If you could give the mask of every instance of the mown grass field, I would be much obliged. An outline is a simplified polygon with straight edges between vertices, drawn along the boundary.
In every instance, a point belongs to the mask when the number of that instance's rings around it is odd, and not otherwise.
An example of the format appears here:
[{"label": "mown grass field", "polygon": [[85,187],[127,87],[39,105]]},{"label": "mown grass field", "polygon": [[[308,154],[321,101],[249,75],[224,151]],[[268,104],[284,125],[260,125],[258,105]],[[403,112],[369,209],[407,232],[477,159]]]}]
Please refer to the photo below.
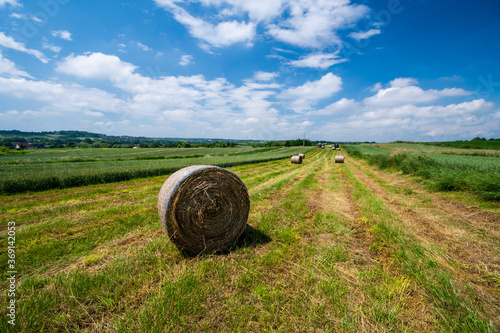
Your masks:
[{"label": "mown grass field", "polygon": [[[247,185],[252,202],[247,229],[233,250],[223,253],[188,257],[179,252],[167,237],[157,215],[157,196],[166,176],[151,177],[112,183],[2,196],[0,205],[2,248],[0,262],[2,272],[7,272],[6,242],[8,221],[16,221],[17,311],[15,331],[6,321],[6,293],[2,298],[0,331],[49,332],[69,331],[90,332],[381,332],[494,332],[500,329],[500,202],[485,199],[472,191],[435,192],[426,184],[416,182],[422,176],[398,172],[396,168],[381,171],[360,158],[346,155],[345,164],[334,164],[335,151],[328,149],[315,149],[307,153],[302,165],[294,165],[287,159],[230,167]],[[4,277],[0,283],[3,291],[8,287]]]}]

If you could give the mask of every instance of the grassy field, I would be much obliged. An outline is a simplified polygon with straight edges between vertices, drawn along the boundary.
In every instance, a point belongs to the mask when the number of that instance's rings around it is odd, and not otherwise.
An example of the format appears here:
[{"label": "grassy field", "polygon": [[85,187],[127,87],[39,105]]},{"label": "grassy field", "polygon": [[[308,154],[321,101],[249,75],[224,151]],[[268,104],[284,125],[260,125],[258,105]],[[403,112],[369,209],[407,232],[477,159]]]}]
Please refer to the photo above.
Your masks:
[{"label": "grassy field", "polygon": [[433,146],[421,144],[392,143],[383,145],[377,144],[345,145],[345,149],[353,156],[360,157],[382,169],[388,169],[399,170],[406,174],[416,175],[431,188],[442,191],[468,191],[476,194],[487,200],[500,200],[500,158],[487,150],[481,150],[479,154],[475,149],[467,150],[456,148],[437,149]]},{"label": "grassy field", "polygon": [[[303,164],[294,166],[288,159],[230,167],[247,185],[252,202],[247,229],[233,249],[224,253],[189,257],[180,253],[169,240],[157,214],[157,196],[166,176],[151,177],[120,182],[41,192],[3,196],[0,203],[2,248],[0,260],[2,272],[7,272],[7,225],[10,220],[16,222],[16,324],[16,331],[33,332],[77,331],[82,332],[259,332],[423,332],[494,332],[500,329],[500,202],[485,201],[473,193],[465,191],[437,193],[415,182],[412,175],[382,171],[351,155],[326,149],[315,149],[307,154]],[[0,308],[2,332],[14,331],[7,321],[7,296],[4,292]],[[335,153],[346,155],[345,164],[334,164]],[[0,284],[3,291],[8,289],[6,273]]]},{"label": "grassy field", "polygon": [[422,152],[429,153],[434,153],[448,155],[486,156],[495,157],[500,157],[500,144],[495,145],[488,141],[485,142],[481,141],[481,143],[476,143],[472,145],[453,145],[451,142],[450,145],[445,145],[415,143],[390,143],[376,146],[394,151]]},{"label": "grassy field", "polygon": [[204,164],[226,167],[244,164],[280,159],[311,150],[311,147],[253,148],[204,148],[182,149],[88,149],[42,150],[20,155],[14,159],[11,155],[0,156],[0,183],[0,193],[10,194],[31,191],[40,191],[57,188],[64,188],[113,182],[145,177],[169,174],[181,168],[189,165]]},{"label": "grassy field", "polygon": [[428,142],[424,144],[435,146],[446,147],[460,148],[465,149],[487,149],[500,150],[500,139],[493,139],[489,140],[478,140],[464,141],[442,142]]},{"label": "grassy field", "polygon": [[[115,161],[132,160],[144,158],[153,158],[157,156],[167,157],[178,156],[224,156],[248,152],[255,153],[261,152],[263,148],[257,149],[250,146],[244,146],[236,148],[145,148],[136,149],[114,148],[96,148],[74,149],[76,148],[59,149],[25,150],[0,156],[0,164],[49,163],[92,161]],[[272,150],[278,148],[266,148]]]}]

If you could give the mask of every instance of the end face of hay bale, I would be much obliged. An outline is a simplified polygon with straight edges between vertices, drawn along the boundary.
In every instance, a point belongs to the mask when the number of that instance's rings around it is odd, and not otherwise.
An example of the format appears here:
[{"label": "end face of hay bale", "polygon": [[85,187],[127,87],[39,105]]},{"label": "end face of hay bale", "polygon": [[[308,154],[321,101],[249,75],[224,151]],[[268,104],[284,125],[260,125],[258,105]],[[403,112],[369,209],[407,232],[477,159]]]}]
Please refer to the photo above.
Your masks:
[{"label": "end face of hay bale", "polygon": [[297,156],[292,156],[291,159],[291,163],[296,164],[300,164],[302,163],[302,159],[300,155],[295,155]]},{"label": "end face of hay bale", "polygon": [[302,158],[300,159],[305,159],[305,154],[301,153],[297,155],[300,157]]},{"label": "end face of hay bale", "polygon": [[166,229],[168,236],[178,248],[189,253],[198,254],[204,252],[211,252],[224,249],[233,245],[246,228],[250,206],[250,201],[247,188],[237,175],[223,168],[203,165],[196,165],[181,169],[170,176],[163,185],[160,191],[158,201],[158,211],[160,219]]},{"label": "end face of hay bale", "polygon": [[335,163],[344,163],[344,156],[340,155],[336,155],[335,158]]}]

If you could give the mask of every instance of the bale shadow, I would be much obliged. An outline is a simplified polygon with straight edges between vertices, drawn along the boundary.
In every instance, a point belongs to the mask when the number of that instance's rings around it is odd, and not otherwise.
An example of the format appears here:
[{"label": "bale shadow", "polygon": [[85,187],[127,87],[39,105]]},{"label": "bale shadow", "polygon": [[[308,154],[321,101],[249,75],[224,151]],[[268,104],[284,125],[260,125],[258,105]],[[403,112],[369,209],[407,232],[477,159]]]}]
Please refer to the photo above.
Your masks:
[{"label": "bale shadow", "polygon": [[261,231],[247,224],[245,230],[239,238],[233,247],[231,247],[231,250],[235,250],[240,248],[255,247],[266,244],[272,241],[272,240],[268,235]]},{"label": "bale shadow", "polygon": [[225,249],[213,251],[214,252],[191,253],[185,250],[180,250],[182,257],[187,258],[191,258],[206,255],[227,255],[236,250],[242,248],[253,248],[269,243],[273,239],[263,232],[247,224],[245,230],[235,243],[235,244]]}]

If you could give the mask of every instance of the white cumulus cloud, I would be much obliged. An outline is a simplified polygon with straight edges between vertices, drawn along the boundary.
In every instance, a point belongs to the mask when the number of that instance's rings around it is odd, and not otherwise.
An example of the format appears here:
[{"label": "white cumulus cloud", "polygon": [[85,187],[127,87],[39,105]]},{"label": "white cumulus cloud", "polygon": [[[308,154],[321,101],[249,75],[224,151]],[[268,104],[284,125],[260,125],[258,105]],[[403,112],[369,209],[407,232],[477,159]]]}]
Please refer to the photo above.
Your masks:
[{"label": "white cumulus cloud", "polygon": [[278,74],[274,72],[270,72],[258,71],[254,74],[254,79],[258,81],[268,81],[272,80],[278,76]]},{"label": "white cumulus cloud", "polygon": [[340,115],[344,115],[351,114],[355,112],[360,108],[360,103],[352,99],[343,98],[329,105],[325,107],[325,108],[308,112],[307,115],[316,116],[325,116]]},{"label": "white cumulus cloud", "polygon": [[379,89],[375,95],[368,97],[363,100],[364,104],[369,106],[386,107],[392,107],[400,105],[419,103],[427,103],[435,101],[441,97],[466,96],[473,93],[460,88],[449,88],[441,90],[431,89],[425,90],[417,86],[418,82],[416,79],[410,78],[398,78],[390,82],[390,87],[383,89],[384,88]]},{"label": "white cumulus cloud", "polygon": [[287,1],[283,0],[254,0],[250,1],[246,0],[203,0],[202,2],[207,5],[218,6],[224,5],[226,6],[222,13],[227,16],[247,14],[251,20],[258,21],[265,21],[281,14],[283,7]]},{"label": "white cumulus cloud", "polygon": [[367,31],[355,32],[350,33],[348,36],[358,41],[362,40],[367,39],[375,35],[377,35],[381,33],[381,30],[377,29],[371,29]]},{"label": "white cumulus cloud", "polygon": [[112,55],[108,55],[98,52],[85,55],[76,56],[72,54],[64,59],[57,67],[56,70],[67,74],[75,75],[83,78],[102,79],[107,79],[113,81],[119,81],[131,76],[134,71],[137,67],[131,64],[122,61],[119,57]]},{"label": "white cumulus cloud", "polygon": [[348,27],[364,17],[368,13],[369,9],[367,6],[361,5],[350,4],[348,0],[342,1],[304,0],[302,1],[288,1],[286,8],[290,14],[287,18],[276,23],[267,25],[268,33],[276,39],[297,46],[318,48],[328,45],[340,45],[341,41],[337,33],[338,30]]},{"label": "white cumulus cloud", "polygon": [[181,61],[180,59],[179,65],[184,66],[188,65],[188,64],[192,63],[193,59],[193,56],[191,55],[185,55],[181,56]]},{"label": "white cumulus cloud", "polygon": [[0,8],[1,8],[8,4],[14,7],[19,6],[20,6],[20,3],[16,0],[0,0]]},{"label": "white cumulus cloud", "polygon": [[42,40],[42,46],[44,49],[48,49],[56,53],[58,53],[63,49],[60,47],[49,43],[45,37],[43,37]]},{"label": "white cumulus cloud", "polygon": [[[362,97],[336,96],[342,89],[344,78],[329,72],[319,78],[291,84],[296,77],[285,72],[257,71],[235,84],[222,77],[208,79],[201,75],[179,76],[170,75],[144,76],[134,64],[122,60],[118,56],[96,52],[67,56],[57,64],[56,71],[77,78],[104,80],[99,82],[106,90],[88,87],[66,81],[72,78],[42,80],[35,79],[11,61],[0,55],[0,97],[12,100],[18,99],[41,107],[37,110],[33,107],[0,110],[3,124],[13,128],[24,122],[38,128],[75,123],[83,129],[98,127],[101,132],[153,136],[248,138],[268,140],[279,139],[295,139],[296,134],[291,133],[290,128],[299,129],[300,133],[308,132],[308,137],[318,139],[386,141],[399,139],[418,140],[432,139],[437,140],[475,137],[474,133],[488,133],[496,137],[500,126],[500,111],[495,103],[479,98],[470,101],[470,92],[452,85],[445,89],[422,88],[414,77],[398,77],[386,83],[377,83],[359,91]],[[86,86],[96,82],[83,80]]]},{"label": "white cumulus cloud", "polygon": [[298,113],[308,111],[313,107],[311,106],[320,100],[330,97],[335,93],[341,90],[342,84],[342,78],[331,73],[328,73],[320,79],[316,81],[309,81],[302,85],[284,90],[278,95],[279,98],[292,101],[288,107]]},{"label": "white cumulus cloud", "polygon": [[69,31],[65,30],[57,30],[51,32],[52,36],[63,39],[68,41],[72,41],[71,34]]},{"label": "white cumulus cloud", "polygon": [[29,54],[34,56],[43,63],[48,63],[49,61],[42,52],[33,49],[29,49],[22,43],[15,41],[14,38],[7,36],[2,32],[0,32],[0,45],[5,47]]},{"label": "white cumulus cloud", "polygon": [[98,110],[108,112],[118,112],[123,111],[124,103],[114,95],[108,92],[94,88],[87,88],[74,84],[65,84],[33,80],[29,80],[25,78],[4,78],[0,77],[0,93],[5,93],[20,99],[30,99],[45,102],[50,104],[52,110],[57,110],[66,112],[88,110]]},{"label": "white cumulus cloud", "polygon": [[347,61],[347,59],[339,58],[339,51],[334,53],[316,53],[305,56],[298,60],[294,60],[289,62],[289,64],[295,67],[311,68],[315,68],[326,69],[334,65]]},{"label": "white cumulus cloud", "polygon": [[251,45],[255,35],[255,24],[251,22],[239,22],[235,20],[229,21],[224,21],[214,24],[193,16],[184,9],[176,5],[174,1],[165,1],[155,0],[158,5],[172,12],[176,20],[185,26],[191,35],[196,38],[200,39],[214,47],[223,47],[231,45],[235,43],[246,43],[247,45]]},{"label": "white cumulus cloud", "polygon": [[137,47],[138,47],[142,50],[145,51],[149,51],[152,49],[146,45],[143,44],[139,42],[136,43]]},{"label": "white cumulus cloud", "polygon": [[316,81],[309,81],[304,84],[300,86],[287,89],[283,91],[280,95],[281,98],[289,99],[293,99],[298,98],[312,100],[317,100],[331,96],[332,94],[341,90],[342,82],[341,78],[331,73],[328,73],[320,79]]},{"label": "white cumulus cloud", "polygon": [[27,77],[31,78],[31,76],[27,73],[26,72],[21,70],[16,67],[16,64],[8,59],[4,58],[2,54],[0,52],[0,74],[11,76]]},{"label": "white cumulus cloud", "polygon": [[189,12],[183,1],[169,0],[155,0],[157,5],[172,13],[177,21],[186,26],[192,36],[202,40],[212,46],[224,47],[241,41],[251,46],[255,38],[257,25],[262,25],[267,35],[286,43],[303,47],[321,48],[325,46],[342,44],[336,31],[353,26],[356,22],[364,18],[370,9],[365,5],[351,4],[349,0],[326,1],[322,0],[257,0],[253,1],[239,0],[198,0],[202,5],[216,11],[217,15],[207,15],[202,19]]}]

